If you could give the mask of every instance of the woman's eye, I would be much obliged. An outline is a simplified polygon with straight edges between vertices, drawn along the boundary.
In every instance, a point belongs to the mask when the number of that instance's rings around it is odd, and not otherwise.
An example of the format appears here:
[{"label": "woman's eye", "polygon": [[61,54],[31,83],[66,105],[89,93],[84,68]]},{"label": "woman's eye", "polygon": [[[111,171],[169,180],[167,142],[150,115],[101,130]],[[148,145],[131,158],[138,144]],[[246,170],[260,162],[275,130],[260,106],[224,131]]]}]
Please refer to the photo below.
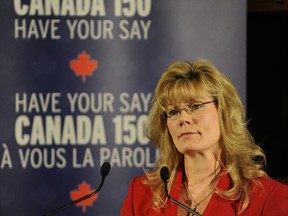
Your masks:
[{"label": "woman's eye", "polygon": [[170,110],[168,113],[168,115],[175,115],[179,112],[178,109],[172,109],[174,110]]},{"label": "woman's eye", "polygon": [[190,107],[193,111],[196,110],[197,110],[203,107],[203,104],[191,104]]}]

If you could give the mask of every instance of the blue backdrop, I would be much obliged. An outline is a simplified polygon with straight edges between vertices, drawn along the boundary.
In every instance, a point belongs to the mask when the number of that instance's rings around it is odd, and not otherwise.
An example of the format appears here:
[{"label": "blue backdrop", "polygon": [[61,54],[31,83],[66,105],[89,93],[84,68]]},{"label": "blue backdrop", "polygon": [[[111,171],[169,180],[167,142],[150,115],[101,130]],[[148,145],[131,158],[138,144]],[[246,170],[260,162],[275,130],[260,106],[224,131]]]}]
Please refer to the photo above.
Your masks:
[{"label": "blue backdrop", "polygon": [[96,0],[41,0],[1,0],[0,43],[0,204],[0,216],[39,216],[89,193],[97,188],[101,181],[100,167],[104,161],[110,162],[112,167],[103,187],[98,195],[57,213],[64,216],[95,215],[101,216],[118,215],[132,177],[143,173],[143,167],[150,169],[157,155],[151,143],[145,138],[144,129],[155,85],[162,72],[172,61],[192,59],[202,57],[209,59],[230,77],[238,89],[244,102],[246,101],[246,1],[212,0],[201,1],[197,0],[116,0],[112,1]]}]

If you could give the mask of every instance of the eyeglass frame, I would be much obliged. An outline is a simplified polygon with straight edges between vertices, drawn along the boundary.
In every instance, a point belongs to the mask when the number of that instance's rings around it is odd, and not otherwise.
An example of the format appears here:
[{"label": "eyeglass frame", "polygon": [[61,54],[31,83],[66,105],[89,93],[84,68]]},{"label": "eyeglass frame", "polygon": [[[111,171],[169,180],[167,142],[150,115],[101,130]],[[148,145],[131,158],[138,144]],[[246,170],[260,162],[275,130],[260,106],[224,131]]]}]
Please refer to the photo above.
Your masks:
[{"label": "eyeglass frame", "polygon": [[[177,108],[169,109],[165,111],[161,114],[159,115],[165,119],[170,118],[176,115],[177,116],[173,119],[173,117],[171,120],[175,120],[179,118],[181,114],[182,109],[183,110],[188,114],[190,114],[197,110],[199,110],[197,109],[195,110],[194,110],[189,107],[192,107],[194,105],[202,106],[199,109],[201,108],[205,105],[211,103],[215,102],[216,101],[215,99],[210,101],[199,103],[201,102],[196,102],[188,104],[184,107],[180,108]],[[167,111],[176,111],[174,110],[178,111],[177,114],[168,116],[167,113]]]}]

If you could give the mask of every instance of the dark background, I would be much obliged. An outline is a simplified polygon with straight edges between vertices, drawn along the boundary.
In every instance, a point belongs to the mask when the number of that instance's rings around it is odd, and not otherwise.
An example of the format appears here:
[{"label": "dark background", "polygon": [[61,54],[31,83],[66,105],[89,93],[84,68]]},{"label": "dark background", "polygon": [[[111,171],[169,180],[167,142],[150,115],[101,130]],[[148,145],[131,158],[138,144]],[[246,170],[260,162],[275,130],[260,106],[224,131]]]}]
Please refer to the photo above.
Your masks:
[{"label": "dark background", "polygon": [[288,71],[287,67],[288,59],[288,2],[283,0],[261,0],[248,0],[247,9],[247,90],[247,115],[250,120],[249,127],[257,143],[265,150],[267,157],[267,170],[269,175],[278,179],[288,184],[288,140],[287,142],[288,134],[288,86]]}]

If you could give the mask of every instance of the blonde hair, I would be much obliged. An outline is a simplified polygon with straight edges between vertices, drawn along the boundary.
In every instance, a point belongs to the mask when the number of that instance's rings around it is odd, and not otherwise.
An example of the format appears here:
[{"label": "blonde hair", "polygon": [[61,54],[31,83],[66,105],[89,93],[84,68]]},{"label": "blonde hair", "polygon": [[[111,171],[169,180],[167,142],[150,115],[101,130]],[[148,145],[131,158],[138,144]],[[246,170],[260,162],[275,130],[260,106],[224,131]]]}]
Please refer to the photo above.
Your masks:
[{"label": "blonde hair", "polygon": [[[245,117],[244,107],[241,101],[239,94],[227,76],[222,73],[211,63],[204,59],[197,59],[193,62],[183,61],[179,61],[170,65],[162,75],[156,87],[152,104],[148,117],[147,128],[147,136],[159,151],[159,156],[155,164],[153,171],[146,171],[147,178],[144,183],[151,186],[154,192],[153,200],[153,206],[157,209],[164,207],[167,201],[165,197],[165,189],[159,173],[162,166],[167,166],[170,171],[170,177],[168,183],[169,191],[178,169],[183,160],[183,156],[175,147],[167,127],[165,118],[160,117],[167,105],[187,100],[188,102],[192,98],[197,99],[203,91],[213,97],[218,108],[219,121],[221,134],[219,144],[221,150],[220,157],[222,166],[227,172],[232,183],[230,189],[226,191],[216,191],[219,195],[228,199],[239,201],[238,214],[246,210],[250,200],[250,183],[257,178],[266,174],[263,170],[263,166],[266,162],[266,158],[262,149],[256,144],[247,128]],[[261,163],[256,163],[254,158],[262,158]]]}]

